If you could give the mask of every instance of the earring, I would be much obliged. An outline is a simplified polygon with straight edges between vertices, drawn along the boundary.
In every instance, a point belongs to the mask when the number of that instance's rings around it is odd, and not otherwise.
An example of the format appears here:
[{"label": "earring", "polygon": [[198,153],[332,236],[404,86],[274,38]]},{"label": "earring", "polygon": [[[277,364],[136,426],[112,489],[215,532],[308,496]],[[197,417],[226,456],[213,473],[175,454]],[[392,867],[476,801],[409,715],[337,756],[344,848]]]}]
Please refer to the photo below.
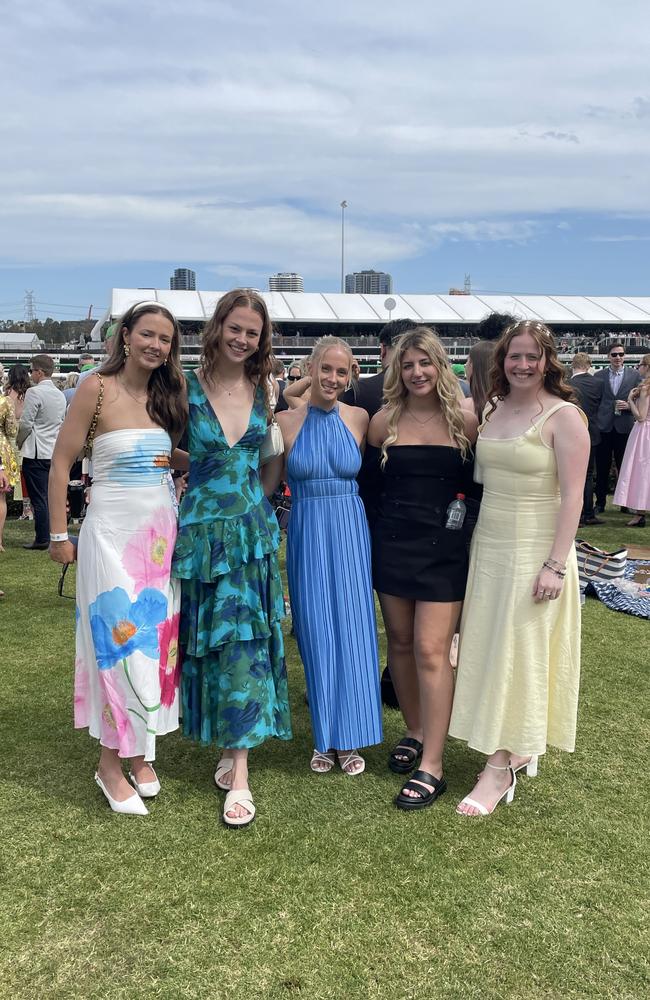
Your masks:
[{"label": "earring", "polygon": [[124,353],[125,357],[129,357],[131,352],[128,343],[124,342]]}]

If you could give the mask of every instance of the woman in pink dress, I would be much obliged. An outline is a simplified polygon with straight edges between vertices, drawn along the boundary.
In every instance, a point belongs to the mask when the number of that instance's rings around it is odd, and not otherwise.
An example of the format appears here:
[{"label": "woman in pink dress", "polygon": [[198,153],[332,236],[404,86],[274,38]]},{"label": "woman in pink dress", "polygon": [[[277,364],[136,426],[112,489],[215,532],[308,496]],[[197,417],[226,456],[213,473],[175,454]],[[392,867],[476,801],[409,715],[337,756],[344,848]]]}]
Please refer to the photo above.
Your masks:
[{"label": "woman in pink dress", "polygon": [[630,392],[628,399],[635,423],[629,436],[614,496],[614,503],[628,508],[636,514],[626,525],[630,527],[645,527],[645,512],[650,511],[650,354],[646,354],[639,363],[639,371],[643,381]]}]

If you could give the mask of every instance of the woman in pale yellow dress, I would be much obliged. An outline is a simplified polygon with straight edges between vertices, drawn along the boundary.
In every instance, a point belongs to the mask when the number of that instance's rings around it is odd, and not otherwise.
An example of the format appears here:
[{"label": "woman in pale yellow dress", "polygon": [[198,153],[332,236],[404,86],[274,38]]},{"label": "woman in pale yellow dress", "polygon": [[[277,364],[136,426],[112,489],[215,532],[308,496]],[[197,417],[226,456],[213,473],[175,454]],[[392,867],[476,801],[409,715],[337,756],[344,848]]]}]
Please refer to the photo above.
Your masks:
[{"label": "woman in pale yellow dress", "polygon": [[580,515],[589,444],[586,420],[564,378],[550,330],[542,324],[524,321],[510,325],[496,345],[490,399],[478,439],[475,478],[484,484],[483,500],[474,536],[460,636],[458,673],[449,733],[487,755],[487,763],[471,793],[458,805],[458,812],[470,816],[488,815],[504,797],[511,802],[519,769],[536,774],[537,760],[549,744],[568,751],[574,750],[580,667],[580,602],[574,539]]}]

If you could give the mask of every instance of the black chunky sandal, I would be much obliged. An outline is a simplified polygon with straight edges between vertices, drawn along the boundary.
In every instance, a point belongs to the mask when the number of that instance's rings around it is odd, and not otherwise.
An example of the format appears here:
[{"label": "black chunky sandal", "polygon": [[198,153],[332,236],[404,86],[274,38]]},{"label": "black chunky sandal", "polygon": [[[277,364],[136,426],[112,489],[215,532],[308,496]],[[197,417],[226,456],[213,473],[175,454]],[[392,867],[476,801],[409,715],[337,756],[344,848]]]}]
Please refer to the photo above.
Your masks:
[{"label": "black chunky sandal", "polygon": [[[415,768],[419,762],[421,758],[423,747],[422,743],[416,739],[408,736],[401,739],[391,752],[388,763],[389,769],[395,773],[406,774]],[[399,759],[406,756],[406,760]]]}]

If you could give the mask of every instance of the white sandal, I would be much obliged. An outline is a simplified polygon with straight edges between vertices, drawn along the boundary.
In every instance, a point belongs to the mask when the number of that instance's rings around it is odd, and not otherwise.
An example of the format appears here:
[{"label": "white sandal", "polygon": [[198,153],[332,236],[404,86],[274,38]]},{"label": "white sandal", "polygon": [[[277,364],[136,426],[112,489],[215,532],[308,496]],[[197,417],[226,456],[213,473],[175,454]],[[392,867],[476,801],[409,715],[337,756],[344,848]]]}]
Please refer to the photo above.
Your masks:
[{"label": "white sandal", "polygon": [[505,796],[506,804],[510,805],[513,800],[517,781],[516,774],[510,765],[500,767],[486,762],[485,766],[495,770],[506,771],[511,771],[512,782],[490,809],[475,800],[469,795],[463,798],[456,808],[456,812],[460,815],[467,816],[470,818],[476,818],[471,815],[460,810],[460,805],[469,805],[476,809],[481,816],[486,816],[491,814]]},{"label": "white sandal", "polygon": [[[225,798],[223,810],[223,820],[226,826],[240,828],[248,825],[253,822],[256,812],[251,793],[249,789],[230,790]],[[227,815],[228,811],[232,810],[235,805],[241,805],[247,810],[248,814],[240,817],[231,817]]]},{"label": "white sandal", "polygon": [[[336,751],[340,766],[343,772],[351,776],[356,776],[362,773],[365,769],[365,760],[360,756],[356,750],[345,752]],[[361,766],[352,770],[348,769],[350,765],[358,763],[356,762],[361,762]]]},{"label": "white sandal", "polygon": [[[310,767],[313,772],[322,774],[327,773],[332,770],[335,762],[335,751],[329,750],[324,753],[318,751],[314,749],[310,763]],[[314,766],[318,764],[323,766]]]},{"label": "white sandal", "polygon": [[229,791],[231,787],[231,783],[230,782],[226,784],[222,779],[224,774],[231,773],[234,765],[234,759],[230,757],[224,756],[218,762],[214,776],[214,781],[217,787],[222,790]]}]

